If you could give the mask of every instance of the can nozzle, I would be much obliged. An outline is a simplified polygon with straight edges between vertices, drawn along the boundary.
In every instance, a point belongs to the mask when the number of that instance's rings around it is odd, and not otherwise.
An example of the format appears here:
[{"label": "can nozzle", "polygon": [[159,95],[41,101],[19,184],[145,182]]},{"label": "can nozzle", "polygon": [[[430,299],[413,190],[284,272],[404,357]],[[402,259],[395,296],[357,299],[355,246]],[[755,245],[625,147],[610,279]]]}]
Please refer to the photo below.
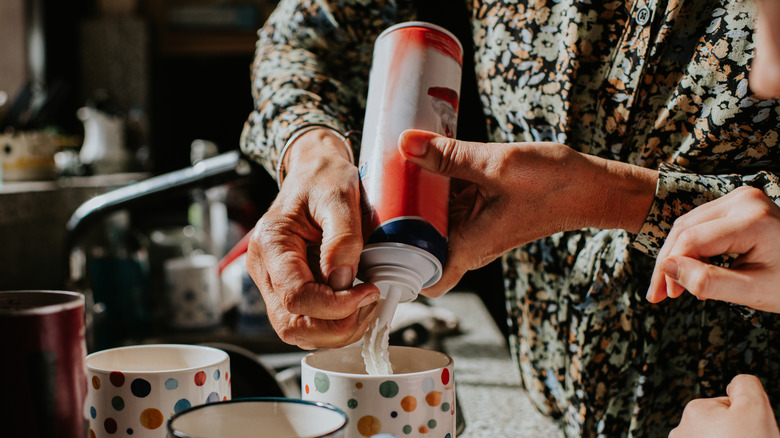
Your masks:
[{"label": "can nozzle", "polygon": [[383,281],[392,282],[411,291],[402,293],[401,302],[412,301],[423,288],[431,286],[439,280],[442,274],[442,266],[438,259],[428,252],[413,246],[399,243],[383,242],[368,245],[362,250],[358,274],[361,280],[365,282],[378,283]]},{"label": "can nozzle", "polygon": [[422,289],[423,285],[423,279],[416,272],[404,267],[388,265],[379,265],[371,268],[365,271],[363,276],[366,282],[374,283],[380,290],[380,299],[386,299],[391,289],[396,289],[399,296],[399,302],[406,302],[413,301]]}]

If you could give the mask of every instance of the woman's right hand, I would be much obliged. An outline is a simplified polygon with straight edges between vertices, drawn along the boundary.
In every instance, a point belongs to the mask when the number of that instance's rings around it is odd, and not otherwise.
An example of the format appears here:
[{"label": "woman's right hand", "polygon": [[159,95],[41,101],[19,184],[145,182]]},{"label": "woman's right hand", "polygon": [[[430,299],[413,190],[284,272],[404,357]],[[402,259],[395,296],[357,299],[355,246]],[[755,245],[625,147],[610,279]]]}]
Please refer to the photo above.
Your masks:
[{"label": "woman's right hand", "polygon": [[[776,290],[780,280],[780,208],[760,190],[752,187],[740,187],[727,195],[698,207],[676,220],[658,256],[647,298],[652,302],[659,302],[668,297],[677,299],[686,289],[700,299],[714,299],[748,306],[759,310],[780,313],[780,293]],[[723,254],[738,255],[729,269],[708,264],[708,258]]]},{"label": "woman's right hand", "polygon": [[255,226],[247,254],[247,268],[263,296],[271,324],[284,342],[308,349],[348,345],[360,339],[372,319],[379,292],[373,284],[353,285],[363,244],[361,232],[360,197],[357,168],[350,162],[342,140],[327,129],[315,129],[300,136],[290,147],[285,157],[286,176],[275,201]]},{"label": "woman's right hand", "polygon": [[431,171],[451,178],[453,189],[450,203],[449,250],[441,281],[421,292],[427,296],[439,296],[456,285],[465,272],[483,266],[512,248],[558,232],[589,227],[620,228],[637,233],[645,220],[654,196],[658,172],[647,169],[580,153],[562,144],[546,142],[522,143],[483,143],[460,141],[420,130],[407,130],[400,136],[399,149],[407,160]]}]

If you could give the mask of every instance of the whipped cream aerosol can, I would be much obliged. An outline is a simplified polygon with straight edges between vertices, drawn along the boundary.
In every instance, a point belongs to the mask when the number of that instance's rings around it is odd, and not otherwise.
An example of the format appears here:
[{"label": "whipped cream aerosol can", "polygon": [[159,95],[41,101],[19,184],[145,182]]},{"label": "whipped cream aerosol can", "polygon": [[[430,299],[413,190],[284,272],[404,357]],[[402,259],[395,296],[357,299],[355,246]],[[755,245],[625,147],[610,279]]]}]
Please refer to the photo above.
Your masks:
[{"label": "whipped cream aerosol can", "polygon": [[455,36],[439,26],[422,22],[407,22],[390,27],[381,34],[375,42],[359,162],[362,196],[364,249],[361,256],[359,275],[362,280],[377,284],[388,303],[414,300],[421,289],[432,285],[440,279],[447,251],[449,179],[407,162],[398,150],[398,138],[405,129],[420,129],[451,137],[455,137],[462,67],[463,49]]}]

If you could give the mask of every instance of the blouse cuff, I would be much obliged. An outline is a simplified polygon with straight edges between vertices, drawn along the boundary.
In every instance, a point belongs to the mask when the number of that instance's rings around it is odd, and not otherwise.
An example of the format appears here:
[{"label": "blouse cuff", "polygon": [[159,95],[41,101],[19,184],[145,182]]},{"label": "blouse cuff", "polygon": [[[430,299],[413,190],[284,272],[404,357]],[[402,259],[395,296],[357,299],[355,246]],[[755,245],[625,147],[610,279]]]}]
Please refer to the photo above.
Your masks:
[{"label": "blouse cuff", "polygon": [[739,181],[734,181],[731,175],[723,176],[693,174],[678,166],[667,163],[662,163],[659,168],[659,176],[654,200],[644,224],[632,243],[633,248],[655,257],[662,246],[676,219],[697,206],[713,200],[733,190],[739,185]]},{"label": "blouse cuff", "polygon": [[[329,128],[342,137],[346,137],[343,133],[347,130],[345,124],[330,113],[309,104],[301,104],[287,108],[283,114],[275,118],[268,126],[267,150],[278,151],[269,156],[270,161],[266,167],[276,181],[280,184],[281,180],[279,173],[283,156],[290,144],[295,140],[294,136],[302,130],[311,126],[317,126]],[[346,141],[350,157],[355,157],[354,145]]]}]

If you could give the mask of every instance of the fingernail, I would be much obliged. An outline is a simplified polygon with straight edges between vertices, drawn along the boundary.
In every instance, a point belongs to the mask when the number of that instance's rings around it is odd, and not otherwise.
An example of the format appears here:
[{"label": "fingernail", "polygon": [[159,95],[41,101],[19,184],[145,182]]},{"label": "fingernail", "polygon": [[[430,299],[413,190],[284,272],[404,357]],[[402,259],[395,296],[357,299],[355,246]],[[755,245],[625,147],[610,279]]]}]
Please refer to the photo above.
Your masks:
[{"label": "fingernail", "polygon": [[663,300],[666,297],[661,296],[661,299],[658,298],[658,294],[649,292],[648,290],[646,297],[649,303],[656,304]]},{"label": "fingernail", "polygon": [[352,285],[354,278],[352,269],[349,267],[341,267],[332,271],[328,278],[328,285],[334,290],[344,290],[350,288]]},{"label": "fingernail", "polygon": [[427,152],[429,141],[434,136],[430,133],[413,130],[407,130],[402,133],[399,142],[400,147],[404,154],[409,156],[420,157],[424,156]]},{"label": "fingernail", "polygon": [[664,261],[661,268],[664,274],[670,277],[676,281],[679,277],[679,267],[672,259],[668,259]]}]

